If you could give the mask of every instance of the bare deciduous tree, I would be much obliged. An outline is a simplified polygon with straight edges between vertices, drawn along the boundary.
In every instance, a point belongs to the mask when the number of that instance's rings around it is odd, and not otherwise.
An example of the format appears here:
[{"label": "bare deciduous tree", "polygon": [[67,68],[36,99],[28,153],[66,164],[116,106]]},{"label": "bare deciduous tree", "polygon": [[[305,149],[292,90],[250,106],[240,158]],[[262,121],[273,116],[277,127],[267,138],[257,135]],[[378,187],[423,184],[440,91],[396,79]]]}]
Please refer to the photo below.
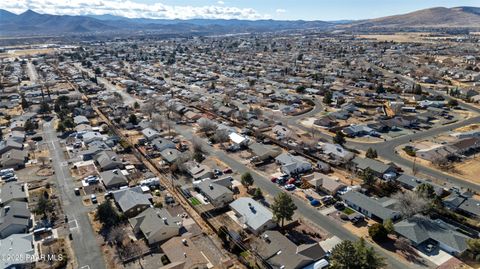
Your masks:
[{"label": "bare deciduous tree", "polygon": [[224,129],[220,129],[215,132],[214,137],[215,142],[223,144],[224,143],[228,141],[229,141],[229,133],[228,131]]},{"label": "bare deciduous tree", "polygon": [[36,159],[41,163],[41,167],[45,167],[47,162],[49,161],[49,157],[45,156],[40,156]]},{"label": "bare deciduous tree", "polygon": [[441,169],[442,170],[446,170],[444,171],[451,170],[453,167],[453,165],[451,161],[446,157],[441,156],[437,156],[432,159],[431,162],[433,165]]},{"label": "bare deciduous tree", "polygon": [[165,120],[164,116],[163,116],[159,114],[154,114],[151,119],[151,123],[152,127],[153,128],[157,130],[161,130],[163,126],[163,124]]},{"label": "bare deciduous tree", "polygon": [[126,238],[125,226],[121,225],[120,226],[116,226],[109,231],[107,239],[109,243],[121,246]]},{"label": "bare deciduous tree", "polygon": [[157,104],[155,100],[156,99],[150,99],[142,104],[140,110],[141,108],[142,113],[147,114],[149,119],[152,119],[152,115],[157,111]]},{"label": "bare deciduous tree", "polygon": [[217,129],[217,125],[212,121],[208,119],[204,118],[201,118],[198,122],[199,127],[200,127],[199,131],[204,133],[207,134],[213,132]]},{"label": "bare deciduous tree", "polygon": [[193,137],[192,142],[193,151],[194,153],[198,152],[203,153],[203,149],[202,142],[199,137]]},{"label": "bare deciduous tree", "polygon": [[396,205],[396,209],[405,217],[410,217],[418,213],[424,212],[428,209],[429,205],[429,201],[422,196],[416,192],[408,191],[403,192],[398,192],[391,197],[398,201]]}]

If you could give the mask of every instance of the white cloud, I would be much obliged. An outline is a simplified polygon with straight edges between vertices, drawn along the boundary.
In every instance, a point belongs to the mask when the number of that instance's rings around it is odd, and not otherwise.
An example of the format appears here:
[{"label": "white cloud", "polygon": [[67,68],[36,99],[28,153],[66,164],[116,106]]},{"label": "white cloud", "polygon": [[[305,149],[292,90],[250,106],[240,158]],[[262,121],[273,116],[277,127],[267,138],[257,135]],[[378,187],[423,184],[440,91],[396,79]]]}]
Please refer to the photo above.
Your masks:
[{"label": "white cloud", "polygon": [[208,19],[248,19],[252,20],[270,18],[265,14],[261,14],[252,8],[243,8],[223,6],[224,1],[217,1],[219,5],[199,6],[187,6],[167,5],[160,3],[148,4],[140,3],[129,0],[124,1],[120,0],[18,0],[16,1],[0,1],[0,9],[4,9],[16,13],[20,13],[28,9],[31,9],[37,12],[42,13],[61,15],[85,15],[90,14],[97,15],[108,14],[132,18],[181,19],[201,18]]},{"label": "white cloud", "polygon": [[281,8],[277,9],[276,10],[277,15],[278,14],[282,14],[286,13],[286,10],[284,9],[279,9]]},{"label": "white cloud", "polygon": [[222,5],[226,4],[225,3],[224,1],[217,1],[217,4]]}]

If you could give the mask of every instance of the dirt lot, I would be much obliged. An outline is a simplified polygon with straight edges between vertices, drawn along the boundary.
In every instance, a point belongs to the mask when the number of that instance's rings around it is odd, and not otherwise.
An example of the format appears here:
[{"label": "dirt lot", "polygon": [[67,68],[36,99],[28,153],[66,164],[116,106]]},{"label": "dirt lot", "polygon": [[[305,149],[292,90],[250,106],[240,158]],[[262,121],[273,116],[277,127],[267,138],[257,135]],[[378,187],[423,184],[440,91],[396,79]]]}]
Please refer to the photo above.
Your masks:
[{"label": "dirt lot", "polygon": [[424,43],[433,42],[432,40],[428,40],[428,38],[424,35],[428,35],[430,33],[394,33],[396,34],[374,35],[360,35],[357,37],[363,38],[374,39],[378,41],[391,41],[403,43],[404,42],[410,43],[411,42],[415,42]]},{"label": "dirt lot", "polygon": [[480,156],[476,157],[477,158],[466,160],[464,161],[455,165],[455,170],[459,171],[459,174],[455,174],[455,175],[459,175],[463,178],[474,183],[480,184],[480,177],[478,176],[480,173]]},{"label": "dirt lot", "polygon": [[[450,171],[442,171],[435,167],[431,162],[424,160],[420,158],[416,158],[416,163],[439,171],[443,173],[464,179],[467,181],[479,184],[480,182],[480,177],[477,176],[480,172],[480,155],[475,158],[469,159],[463,161],[459,163],[454,163],[454,168]],[[402,150],[403,146],[397,148],[399,155],[403,158],[413,161],[414,157],[409,156]]]},{"label": "dirt lot", "polygon": [[58,256],[62,255],[62,259],[59,258],[58,260],[50,262],[45,261],[36,263],[36,268],[42,269],[51,268],[59,268],[65,265],[67,269],[74,268],[77,266],[75,261],[73,252],[71,252],[72,248],[67,240],[66,242],[65,239],[56,239],[55,241],[45,244],[40,244],[39,252],[42,254],[50,254]]}]

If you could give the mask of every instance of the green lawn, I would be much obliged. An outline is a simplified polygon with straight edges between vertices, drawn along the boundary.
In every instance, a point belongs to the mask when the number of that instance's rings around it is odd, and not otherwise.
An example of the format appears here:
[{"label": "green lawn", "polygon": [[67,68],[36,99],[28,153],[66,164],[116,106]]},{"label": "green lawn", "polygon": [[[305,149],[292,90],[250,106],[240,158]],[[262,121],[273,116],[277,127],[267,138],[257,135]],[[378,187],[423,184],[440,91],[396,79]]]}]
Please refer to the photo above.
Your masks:
[{"label": "green lawn", "polygon": [[191,199],[190,197],[190,201],[192,205],[197,206],[195,205],[200,205],[201,203],[196,197],[192,197]]},{"label": "green lawn", "polygon": [[348,207],[347,207],[343,210],[343,214],[344,213],[347,215],[349,215],[355,212],[354,210]]}]

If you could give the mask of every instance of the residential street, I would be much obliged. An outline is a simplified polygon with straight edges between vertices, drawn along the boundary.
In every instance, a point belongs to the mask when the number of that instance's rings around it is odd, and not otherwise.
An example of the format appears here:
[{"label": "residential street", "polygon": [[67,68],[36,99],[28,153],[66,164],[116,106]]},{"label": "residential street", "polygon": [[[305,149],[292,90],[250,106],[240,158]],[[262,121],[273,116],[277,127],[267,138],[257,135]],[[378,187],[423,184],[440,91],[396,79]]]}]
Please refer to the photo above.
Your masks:
[{"label": "residential street", "polygon": [[[353,234],[341,226],[340,223],[335,221],[329,217],[323,215],[313,207],[293,195],[291,195],[297,207],[297,213],[316,224],[320,226],[332,234],[344,240],[357,240],[359,237]],[[250,169],[244,164],[232,158],[222,150],[217,150],[207,144],[205,140],[201,140],[203,145],[203,149],[210,155],[215,156],[236,171],[241,174],[245,172],[250,172],[255,180],[255,185],[259,187],[264,193],[274,197],[279,193],[283,191],[278,185],[271,183],[269,179]],[[404,263],[390,253],[379,247],[373,244],[371,244],[376,250],[383,254],[391,268],[401,269],[408,268],[424,268],[433,267],[433,263],[426,266],[419,265],[411,263],[408,264]],[[176,125],[175,130],[187,139],[192,139],[193,137],[191,130],[180,125]]]},{"label": "residential street", "polygon": [[55,172],[55,176],[59,190],[64,212],[68,216],[70,229],[73,236],[73,245],[79,268],[84,269],[102,269],[106,268],[101,250],[96,240],[96,236],[89,221],[87,213],[94,208],[88,208],[82,205],[81,196],[75,196],[73,179],[70,174],[68,167],[67,160],[65,159],[63,149],[59,142],[56,131],[54,130],[53,121],[43,123],[43,129],[44,143],[47,143],[52,161],[52,165]]}]

